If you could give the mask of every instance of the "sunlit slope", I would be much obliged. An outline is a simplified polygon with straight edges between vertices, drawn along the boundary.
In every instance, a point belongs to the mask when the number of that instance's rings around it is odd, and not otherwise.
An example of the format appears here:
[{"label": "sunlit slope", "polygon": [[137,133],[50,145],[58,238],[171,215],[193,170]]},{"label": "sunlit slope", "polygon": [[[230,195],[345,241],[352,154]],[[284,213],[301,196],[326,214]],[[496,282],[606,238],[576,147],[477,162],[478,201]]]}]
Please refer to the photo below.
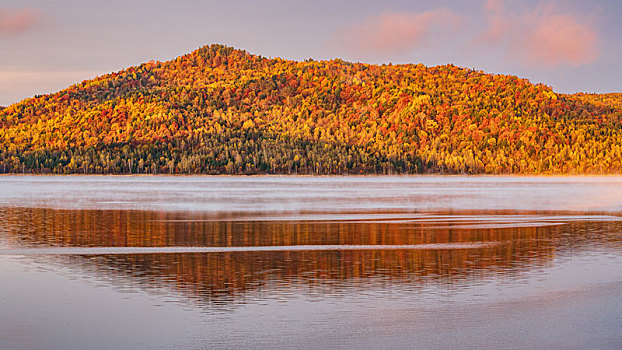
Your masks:
[{"label": "sunlit slope", "polygon": [[622,94],[590,95],[556,95],[549,87],[512,76],[488,74],[455,66],[391,65],[354,64],[340,60],[300,62],[265,58],[220,45],[211,45],[167,62],[152,62],[80,83],[58,93],[31,98],[0,110],[0,172],[73,173],[208,173],[212,174],[289,173],[622,173]]}]

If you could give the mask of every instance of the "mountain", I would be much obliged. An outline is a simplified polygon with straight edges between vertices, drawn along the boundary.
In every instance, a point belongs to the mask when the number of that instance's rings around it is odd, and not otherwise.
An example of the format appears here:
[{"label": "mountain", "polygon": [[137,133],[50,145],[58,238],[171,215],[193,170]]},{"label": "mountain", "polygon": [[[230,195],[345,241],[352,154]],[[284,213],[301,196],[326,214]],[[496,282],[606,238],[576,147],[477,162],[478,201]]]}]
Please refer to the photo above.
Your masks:
[{"label": "mountain", "polygon": [[270,59],[220,45],[210,45],[167,62],[150,62],[80,83],[56,93],[30,98],[0,110],[0,172],[69,173],[89,173],[324,174],[411,173],[527,174],[544,173],[622,173],[622,94],[557,94],[549,87],[508,75],[495,75],[451,65],[428,67],[421,65],[376,65],[346,62],[341,60],[297,62],[278,58]]}]

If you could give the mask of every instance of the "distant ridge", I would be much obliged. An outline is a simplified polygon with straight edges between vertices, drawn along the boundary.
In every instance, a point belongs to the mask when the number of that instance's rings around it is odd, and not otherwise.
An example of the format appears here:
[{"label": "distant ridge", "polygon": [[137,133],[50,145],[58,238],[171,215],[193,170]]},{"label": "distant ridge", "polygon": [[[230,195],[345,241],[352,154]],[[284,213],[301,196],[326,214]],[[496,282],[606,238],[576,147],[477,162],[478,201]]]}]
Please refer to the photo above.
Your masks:
[{"label": "distant ridge", "polygon": [[56,93],[30,98],[0,109],[0,172],[108,174],[160,173],[245,174],[374,174],[403,173],[532,174],[613,174],[622,172],[622,94],[556,94],[549,87],[513,76],[488,74],[451,65],[428,67],[421,64],[395,65],[371,65],[340,60],[299,62],[277,58],[269,59],[222,45],[210,45],[166,62],[150,62],[80,83]]}]

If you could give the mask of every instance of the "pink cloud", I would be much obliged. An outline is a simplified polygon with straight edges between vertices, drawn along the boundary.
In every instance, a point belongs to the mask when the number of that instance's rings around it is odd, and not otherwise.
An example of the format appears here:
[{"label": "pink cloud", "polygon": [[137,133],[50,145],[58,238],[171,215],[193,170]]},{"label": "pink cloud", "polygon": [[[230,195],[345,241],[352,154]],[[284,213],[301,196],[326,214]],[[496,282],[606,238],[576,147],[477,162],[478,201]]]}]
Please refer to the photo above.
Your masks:
[{"label": "pink cloud", "polygon": [[589,22],[585,20],[586,16],[561,12],[555,5],[551,4],[538,6],[534,11],[522,13],[510,12],[504,7],[501,0],[488,0],[485,6],[486,14],[488,21],[488,29],[474,41],[478,44],[497,46],[501,45],[506,47],[508,56],[531,66],[547,66],[552,67],[564,65],[577,66],[591,63],[595,61],[599,54],[597,48],[599,38],[597,32]]},{"label": "pink cloud", "polygon": [[525,58],[532,64],[542,62],[554,66],[564,64],[575,66],[592,63],[598,56],[598,51],[596,47],[598,39],[598,35],[596,31],[588,25],[579,21],[575,16],[564,14],[543,14],[542,17],[535,19],[536,25],[525,33],[521,41],[517,42],[514,51],[525,49],[529,55]]},{"label": "pink cloud", "polygon": [[22,34],[33,26],[41,16],[37,11],[29,9],[15,10],[6,10],[0,9],[0,35],[7,36],[17,36]]},{"label": "pink cloud", "polygon": [[485,5],[485,10],[489,12],[498,12],[503,10],[503,4],[501,0],[488,0]]},{"label": "pink cloud", "polygon": [[486,16],[488,21],[488,29],[480,37],[475,40],[478,43],[483,43],[498,44],[508,34],[511,29],[513,22],[516,22],[516,18],[508,19],[509,15],[505,13],[505,10],[501,1],[502,0],[488,0],[485,5]]},{"label": "pink cloud", "polygon": [[425,45],[435,37],[454,32],[458,29],[462,21],[461,17],[446,9],[435,10],[417,13],[408,12],[394,13],[385,13],[371,17],[359,24],[351,26],[342,31],[339,37],[339,43],[354,51],[366,53],[372,53],[380,51],[384,54],[398,54],[407,52],[418,46]]}]

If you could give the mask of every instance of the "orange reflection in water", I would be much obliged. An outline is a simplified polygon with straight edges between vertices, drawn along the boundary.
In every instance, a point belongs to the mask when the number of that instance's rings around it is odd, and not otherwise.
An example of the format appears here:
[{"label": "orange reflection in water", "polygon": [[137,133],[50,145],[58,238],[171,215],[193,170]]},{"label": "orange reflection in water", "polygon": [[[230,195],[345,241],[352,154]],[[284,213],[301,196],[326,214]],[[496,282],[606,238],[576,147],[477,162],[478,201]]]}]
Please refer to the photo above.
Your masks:
[{"label": "orange reflection in water", "polygon": [[431,284],[457,288],[492,278],[513,278],[528,270],[550,265],[555,255],[566,250],[585,247],[587,243],[620,246],[621,222],[570,221],[538,226],[544,220],[539,217],[530,218],[509,212],[469,213],[436,213],[431,216],[414,213],[382,213],[389,218],[379,219],[364,215],[344,216],[347,220],[314,220],[313,216],[285,218],[234,216],[193,213],[116,210],[66,210],[31,208],[1,208],[0,213],[3,234],[11,247],[64,246],[83,247],[258,246],[320,245],[408,245],[442,243],[496,242],[500,244],[469,249],[268,252],[156,254],[101,256],[70,256],[50,258],[68,267],[81,269],[85,275],[94,275],[119,285],[146,288],[166,287],[206,304],[238,302],[268,294],[307,293],[339,293],[345,289],[362,293],[374,289],[420,290]]}]

